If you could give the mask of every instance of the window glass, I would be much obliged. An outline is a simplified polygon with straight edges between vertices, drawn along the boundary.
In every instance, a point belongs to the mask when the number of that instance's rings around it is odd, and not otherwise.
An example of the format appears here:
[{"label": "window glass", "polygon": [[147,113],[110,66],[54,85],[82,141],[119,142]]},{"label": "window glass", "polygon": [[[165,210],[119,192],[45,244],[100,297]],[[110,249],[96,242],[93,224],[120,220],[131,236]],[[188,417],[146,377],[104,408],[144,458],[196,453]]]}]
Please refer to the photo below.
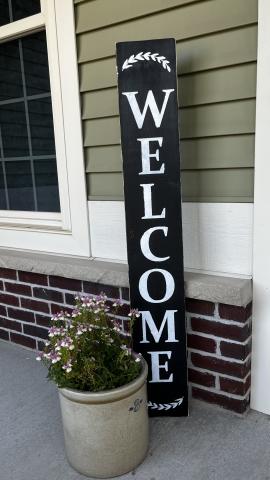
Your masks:
[{"label": "window glass", "polygon": [[24,63],[24,71],[27,95],[32,95],[44,93],[48,93],[50,90],[50,86],[48,62],[46,38],[45,32],[40,32],[35,34],[34,42],[32,36],[28,36],[21,39]]},{"label": "window glass", "polygon": [[20,102],[14,103],[0,104],[0,134],[1,154],[2,158],[7,160],[11,157],[16,157],[29,156],[29,150],[28,133],[27,128],[25,106],[21,100]]},{"label": "window glass", "polygon": [[0,209],[60,212],[53,122],[46,41],[46,32],[42,31],[25,37],[0,44],[0,162],[1,166],[0,175],[1,205]]},{"label": "window glass", "polygon": [[59,204],[58,185],[56,163],[51,159],[37,160],[34,162],[35,176],[35,181],[37,198],[38,210],[41,211],[59,211]]},{"label": "window glass", "polygon": [[6,204],[5,191],[4,178],[3,171],[3,167],[1,163],[0,164],[0,209],[6,209]]},{"label": "window glass", "polygon": [[9,205],[11,210],[34,210],[34,195],[32,178],[31,171],[31,165],[30,161],[10,161],[6,163],[6,178],[8,191]]},{"label": "window glass", "polygon": [[7,100],[15,98],[23,97],[23,90],[21,68],[20,58],[19,45],[18,41],[9,42],[0,44],[0,101]]},{"label": "window glass", "polygon": [[32,149],[33,155],[55,155],[55,149],[54,136],[52,116],[51,101],[49,97],[45,98],[41,98],[40,100],[37,99],[29,101],[28,106],[30,128],[31,130],[31,139]]},{"label": "window glass", "polygon": [[0,0],[0,13],[1,11],[0,18],[0,26],[3,25],[4,25],[10,22],[10,14],[9,9],[8,0]]},{"label": "window glass", "polygon": [[40,12],[40,0],[0,0],[0,25],[4,25],[8,23],[22,19]]}]

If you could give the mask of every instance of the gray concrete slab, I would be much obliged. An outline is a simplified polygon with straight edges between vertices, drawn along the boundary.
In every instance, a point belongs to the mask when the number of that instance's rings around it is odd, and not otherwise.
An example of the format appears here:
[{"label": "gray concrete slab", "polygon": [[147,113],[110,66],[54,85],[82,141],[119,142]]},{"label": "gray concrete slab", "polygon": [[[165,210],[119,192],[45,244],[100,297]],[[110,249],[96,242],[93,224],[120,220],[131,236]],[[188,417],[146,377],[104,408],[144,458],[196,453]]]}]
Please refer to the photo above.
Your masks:
[{"label": "gray concrete slab", "polygon": [[[151,419],[151,443],[148,457],[136,471],[119,478],[125,480],[270,480],[270,417],[253,411],[243,418],[238,417],[230,413],[203,403],[192,401],[190,418],[167,418]],[[0,340],[0,480],[82,480],[86,478],[73,471],[66,461],[64,451],[59,407],[56,388],[46,380],[46,371],[40,363],[36,362],[34,353]]]}]

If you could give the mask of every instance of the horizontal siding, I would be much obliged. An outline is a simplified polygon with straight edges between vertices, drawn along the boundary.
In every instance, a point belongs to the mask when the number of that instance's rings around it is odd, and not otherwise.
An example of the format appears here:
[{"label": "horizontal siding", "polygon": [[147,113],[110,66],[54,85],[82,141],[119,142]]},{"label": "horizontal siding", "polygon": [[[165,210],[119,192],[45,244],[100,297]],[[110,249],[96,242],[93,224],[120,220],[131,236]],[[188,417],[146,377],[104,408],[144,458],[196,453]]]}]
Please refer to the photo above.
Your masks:
[{"label": "horizontal siding", "polygon": [[[178,66],[178,74],[185,74],[236,65],[256,61],[257,51],[257,25],[252,25],[235,30],[231,30],[185,41],[176,43]],[[82,92],[101,89],[116,86],[117,82],[116,67],[115,56],[111,58],[107,58],[96,61],[88,61],[79,65],[80,73],[80,88]]]},{"label": "horizontal siding", "polygon": [[[212,105],[206,105],[187,108],[181,110],[180,131],[182,139],[210,136],[231,135],[235,134],[254,133],[255,129],[255,99],[241,101],[221,103],[216,103]],[[113,117],[104,117],[84,121],[84,130],[85,146],[120,144],[120,124],[118,115]],[[103,135],[106,130],[106,136]]]},{"label": "horizontal siding", "polygon": [[198,0],[135,0],[98,0],[83,4],[77,12],[76,23],[76,29],[77,33],[87,32],[109,26],[140,17],[153,14],[153,13],[165,10],[182,5],[193,3]]},{"label": "horizontal siding", "polygon": [[118,108],[115,48],[116,41],[169,37],[175,37],[178,61],[178,79],[180,118],[182,187],[184,201],[227,202],[252,201],[253,193],[254,138],[255,124],[256,66],[257,32],[257,0],[154,0],[115,0],[111,2],[104,0],[81,1],[75,0],[76,24],[80,83],[88,193],[90,199],[123,199],[123,187]]},{"label": "horizontal siding", "polygon": [[[248,135],[240,135],[184,140],[180,140],[181,164],[182,170],[214,169],[237,168],[252,168],[254,164],[254,134]],[[86,169],[86,173],[97,172],[118,172],[122,171],[122,162],[120,145],[110,145],[95,147],[85,149]]]},{"label": "horizontal siding", "polygon": [[[220,197],[223,201],[227,201],[228,196],[235,202],[250,202],[250,196],[253,192],[253,168],[246,168],[242,169],[215,169],[191,171],[182,171],[182,194],[185,201],[194,201],[198,198],[205,202],[209,202],[214,198]],[[90,198],[92,199],[105,197],[123,199],[123,174],[114,172],[112,173],[93,173],[88,177],[88,187],[91,193]]]},{"label": "horizontal siding", "polygon": [[[78,56],[79,62],[83,62],[96,59],[110,56],[115,54],[115,43],[124,40],[136,40],[167,37],[172,37],[177,40],[195,37],[215,32],[222,30],[229,29],[257,22],[257,0],[203,0],[205,1],[192,3],[181,8],[165,11],[142,18],[111,26],[111,27],[84,33],[77,36],[78,42]],[[100,15],[103,15],[102,9],[100,9]],[[113,0],[116,4],[118,0]]]},{"label": "horizontal siding", "polygon": [[[255,98],[256,70],[256,63],[242,65],[188,75],[180,77],[178,84],[179,98],[179,105],[184,107],[234,100]],[[118,96],[117,87],[104,90],[100,90],[87,92],[82,95],[82,113],[83,119],[87,119],[118,115]]]}]

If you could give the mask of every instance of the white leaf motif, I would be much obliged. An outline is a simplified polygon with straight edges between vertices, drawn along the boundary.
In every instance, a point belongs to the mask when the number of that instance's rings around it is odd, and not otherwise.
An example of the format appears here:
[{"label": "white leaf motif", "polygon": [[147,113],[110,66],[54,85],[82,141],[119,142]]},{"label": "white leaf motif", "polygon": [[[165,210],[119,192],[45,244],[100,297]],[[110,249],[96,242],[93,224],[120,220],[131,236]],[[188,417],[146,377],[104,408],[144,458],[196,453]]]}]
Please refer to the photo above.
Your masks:
[{"label": "white leaf motif", "polygon": [[133,66],[128,64],[128,60],[126,60],[123,65],[122,68],[122,70],[124,70],[132,67]]},{"label": "white leaf motif", "polygon": [[158,411],[174,409],[182,404],[183,400],[183,397],[182,397],[180,398],[179,398],[170,403],[160,404],[162,403],[158,404],[154,402],[149,401],[147,406],[153,410],[158,410]]},{"label": "white leaf motif", "polygon": [[137,60],[141,60],[144,61],[145,59],[143,56],[143,52],[141,52],[137,54],[136,57]]},{"label": "white leaf motif", "polygon": [[129,58],[125,60],[122,66],[122,72],[126,69],[130,68],[136,63],[139,61],[152,61],[156,62],[157,61],[163,68],[169,72],[171,72],[171,69],[169,65],[170,62],[163,56],[158,53],[144,52],[146,53],[140,52],[136,54],[132,54]]},{"label": "white leaf motif", "polygon": [[135,54],[131,55],[131,57],[129,59],[129,63],[136,63],[137,62],[137,58],[136,60],[134,55]]},{"label": "white leaf motif", "polygon": [[144,54],[144,58],[147,60],[150,60],[151,54],[151,52],[147,52]]}]

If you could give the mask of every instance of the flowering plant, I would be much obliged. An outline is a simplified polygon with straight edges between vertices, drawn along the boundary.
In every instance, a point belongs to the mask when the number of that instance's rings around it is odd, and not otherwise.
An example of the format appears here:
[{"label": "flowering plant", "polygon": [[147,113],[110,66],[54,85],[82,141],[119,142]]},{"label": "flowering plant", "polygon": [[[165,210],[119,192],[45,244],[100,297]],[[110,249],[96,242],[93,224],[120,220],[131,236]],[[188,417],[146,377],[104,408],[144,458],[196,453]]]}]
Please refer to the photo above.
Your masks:
[{"label": "flowering plant", "polygon": [[61,388],[71,388],[83,391],[90,391],[94,392],[119,387],[133,380],[141,373],[141,359],[139,355],[132,354],[131,343],[131,334],[134,321],[139,315],[138,310],[131,310],[129,314],[130,320],[130,333],[124,333],[119,327],[117,319],[113,317],[117,312],[120,302],[115,300],[112,309],[108,304],[106,296],[102,294],[96,297],[82,296],[76,297],[76,305],[71,313],[61,312],[52,317],[52,325],[49,329],[49,339],[45,344],[44,350],[36,359],[42,360],[48,368],[48,378],[52,380]]}]

